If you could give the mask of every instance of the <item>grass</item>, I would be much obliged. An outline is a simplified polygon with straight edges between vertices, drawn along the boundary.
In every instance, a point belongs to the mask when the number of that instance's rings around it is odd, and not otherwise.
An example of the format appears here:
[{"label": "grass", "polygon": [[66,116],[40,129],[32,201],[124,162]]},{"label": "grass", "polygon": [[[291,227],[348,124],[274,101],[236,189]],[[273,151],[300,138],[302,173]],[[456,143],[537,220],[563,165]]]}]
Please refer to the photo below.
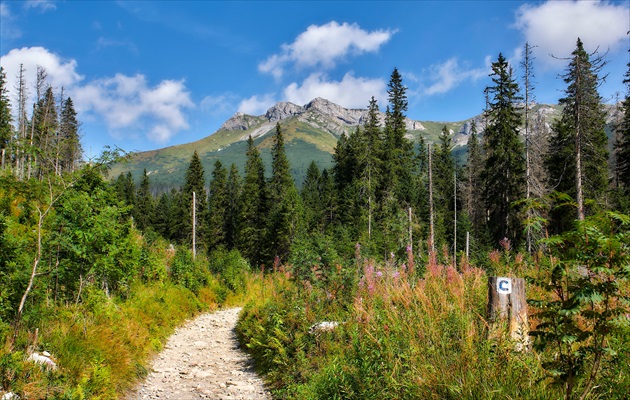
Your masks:
[{"label": "grass", "polygon": [[[147,373],[146,365],[152,354],[159,350],[176,327],[199,312],[217,307],[214,297],[206,288],[197,296],[187,289],[171,283],[153,283],[146,285],[139,284],[131,289],[129,297],[125,299],[107,297],[98,289],[88,289],[84,303],[76,305],[42,307],[32,312],[40,315],[36,331],[22,329],[12,347],[7,339],[0,353],[0,370],[3,389],[17,393],[23,398],[104,399],[117,398]],[[56,371],[48,371],[25,359],[31,351],[49,351],[59,367]]]},{"label": "grass", "polygon": [[[487,324],[485,317],[487,278],[485,271],[462,263],[459,271],[430,259],[419,270],[427,271],[420,277],[411,272],[409,260],[406,265],[393,262],[379,264],[367,259],[357,259],[361,272],[353,284],[335,291],[316,277],[309,281],[297,282],[285,271],[266,277],[265,290],[246,305],[237,328],[240,339],[254,357],[277,398],[298,399],[554,399],[562,397],[561,389],[547,384],[543,367],[536,352],[515,352],[506,337],[492,342],[487,340]],[[308,331],[312,325],[322,321],[336,321],[341,323],[336,329],[313,334]],[[519,260],[493,254],[497,269],[507,268],[504,263],[518,264]]]}]

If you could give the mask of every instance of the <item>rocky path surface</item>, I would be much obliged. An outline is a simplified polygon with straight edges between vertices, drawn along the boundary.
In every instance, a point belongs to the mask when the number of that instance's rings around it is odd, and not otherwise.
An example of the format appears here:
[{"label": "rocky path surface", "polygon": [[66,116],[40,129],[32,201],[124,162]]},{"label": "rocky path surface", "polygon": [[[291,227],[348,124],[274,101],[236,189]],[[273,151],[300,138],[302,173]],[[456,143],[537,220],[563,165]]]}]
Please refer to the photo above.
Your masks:
[{"label": "rocky path surface", "polygon": [[272,398],[265,389],[262,381],[255,373],[250,359],[239,347],[234,329],[240,308],[235,308],[204,314],[177,329],[171,337],[163,350],[153,361],[146,380],[127,396],[127,400],[137,400],[174,399],[178,400],[201,399],[211,399],[226,400],[239,399],[266,400]]}]

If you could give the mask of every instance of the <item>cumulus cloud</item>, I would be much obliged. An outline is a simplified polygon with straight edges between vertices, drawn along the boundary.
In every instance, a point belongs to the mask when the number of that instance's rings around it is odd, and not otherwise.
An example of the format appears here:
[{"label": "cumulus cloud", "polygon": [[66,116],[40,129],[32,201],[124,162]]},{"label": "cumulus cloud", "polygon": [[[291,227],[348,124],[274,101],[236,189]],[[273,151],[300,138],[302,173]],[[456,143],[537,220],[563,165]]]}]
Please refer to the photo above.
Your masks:
[{"label": "cumulus cloud", "polygon": [[[73,59],[65,59],[58,55],[53,53],[42,47],[26,47],[19,49],[13,49],[1,57],[0,63],[6,72],[8,84],[7,88],[11,93],[19,73],[21,63],[25,71],[24,78],[29,88],[36,82],[37,66],[45,67],[49,83],[55,88],[59,88],[63,87],[67,89],[75,85],[85,78],[77,72],[77,62]],[[33,100],[29,98],[29,103]]]},{"label": "cumulus cloud", "polygon": [[[12,91],[21,63],[25,70],[25,80],[28,88],[32,88],[36,81],[37,65],[45,68],[49,83],[56,89],[64,88],[69,96],[73,98],[75,106],[82,118],[94,119],[98,118],[104,120],[111,133],[119,133],[124,129],[147,131],[146,138],[158,143],[164,143],[179,131],[189,127],[184,110],[194,106],[183,80],[164,80],[153,86],[149,85],[144,75],[129,76],[121,74],[84,83],[84,77],[78,73],[77,61],[71,59],[67,60],[42,47],[33,47],[12,50],[1,58],[0,63],[5,69],[9,83],[7,90]],[[27,104],[34,103],[34,96],[32,92]],[[14,99],[14,94],[10,92],[10,98]]]},{"label": "cumulus cloud", "polygon": [[119,73],[113,77],[93,81],[83,86],[74,89],[73,94],[79,112],[94,113],[103,118],[112,130],[149,128],[145,136],[153,142],[165,143],[178,131],[189,127],[183,110],[193,106],[190,95],[185,86],[184,81],[164,80],[152,87],[148,84],[144,75],[127,76]]},{"label": "cumulus cloud", "polygon": [[432,65],[429,69],[428,74],[428,78],[432,83],[421,92],[425,95],[432,95],[445,93],[453,89],[465,81],[470,80],[475,80],[489,76],[491,62],[489,57],[486,58],[484,67],[476,68],[468,68],[460,63],[457,58],[452,58],[441,64]]},{"label": "cumulus cloud", "polygon": [[269,73],[278,79],[283,75],[285,66],[292,63],[299,67],[321,67],[327,69],[333,68],[338,61],[342,60],[349,55],[359,55],[365,53],[378,51],[380,47],[390,39],[395,32],[388,30],[378,30],[369,32],[360,28],[357,24],[339,23],[332,21],[323,25],[311,25],[290,44],[283,44],[281,53],[272,55],[266,60],[259,64],[259,71]]},{"label": "cumulus cloud", "polygon": [[321,97],[347,108],[366,108],[372,95],[381,102],[387,98],[386,87],[386,82],[381,79],[371,79],[360,77],[356,77],[350,72],[345,74],[341,81],[330,81],[326,75],[319,73],[313,73],[304,80],[301,85],[294,82],[287,86],[284,90],[284,98],[288,101],[301,105],[306,104],[317,97]]},{"label": "cumulus cloud", "polygon": [[630,10],[627,2],[618,4],[602,1],[548,1],[539,5],[527,4],[520,7],[517,13],[515,27],[522,31],[527,41],[532,45],[538,46],[533,50],[538,56],[538,60],[549,65],[558,64],[557,60],[547,55],[552,54],[557,57],[568,57],[575,48],[577,37],[581,38],[587,51],[594,51],[599,47],[601,51],[621,49],[627,42],[627,34],[629,27],[628,17]]},{"label": "cumulus cloud", "polygon": [[265,94],[261,95],[255,95],[247,99],[242,100],[238,107],[238,111],[246,114],[253,115],[259,115],[263,114],[272,106],[277,102],[275,99],[274,94]]}]

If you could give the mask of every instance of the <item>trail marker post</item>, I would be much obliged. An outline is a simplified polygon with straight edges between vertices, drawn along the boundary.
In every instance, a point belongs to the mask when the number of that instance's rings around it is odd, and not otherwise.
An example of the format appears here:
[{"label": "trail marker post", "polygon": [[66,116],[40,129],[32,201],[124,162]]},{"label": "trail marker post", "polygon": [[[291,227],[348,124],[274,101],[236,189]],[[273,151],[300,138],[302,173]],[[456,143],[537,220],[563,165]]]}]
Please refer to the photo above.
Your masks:
[{"label": "trail marker post", "polygon": [[498,339],[507,334],[514,343],[514,349],[517,351],[527,351],[530,347],[529,329],[525,288],[525,280],[521,278],[497,277],[488,277],[488,297],[487,314],[489,326],[488,327],[488,338],[491,340]]}]

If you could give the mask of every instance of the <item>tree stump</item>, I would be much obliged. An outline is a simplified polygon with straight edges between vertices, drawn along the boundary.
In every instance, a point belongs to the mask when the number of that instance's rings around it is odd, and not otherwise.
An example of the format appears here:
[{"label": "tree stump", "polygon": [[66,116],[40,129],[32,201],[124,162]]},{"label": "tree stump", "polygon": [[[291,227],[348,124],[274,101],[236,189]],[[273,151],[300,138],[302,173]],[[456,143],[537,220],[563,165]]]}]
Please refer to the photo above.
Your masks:
[{"label": "tree stump", "polygon": [[530,347],[529,329],[526,298],[525,283],[524,278],[488,277],[488,296],[487,315],[489,324],[488,329],[488,338],[491,340],[500,339],[506,335],[512,340],[516,351],[527,351]]}]

